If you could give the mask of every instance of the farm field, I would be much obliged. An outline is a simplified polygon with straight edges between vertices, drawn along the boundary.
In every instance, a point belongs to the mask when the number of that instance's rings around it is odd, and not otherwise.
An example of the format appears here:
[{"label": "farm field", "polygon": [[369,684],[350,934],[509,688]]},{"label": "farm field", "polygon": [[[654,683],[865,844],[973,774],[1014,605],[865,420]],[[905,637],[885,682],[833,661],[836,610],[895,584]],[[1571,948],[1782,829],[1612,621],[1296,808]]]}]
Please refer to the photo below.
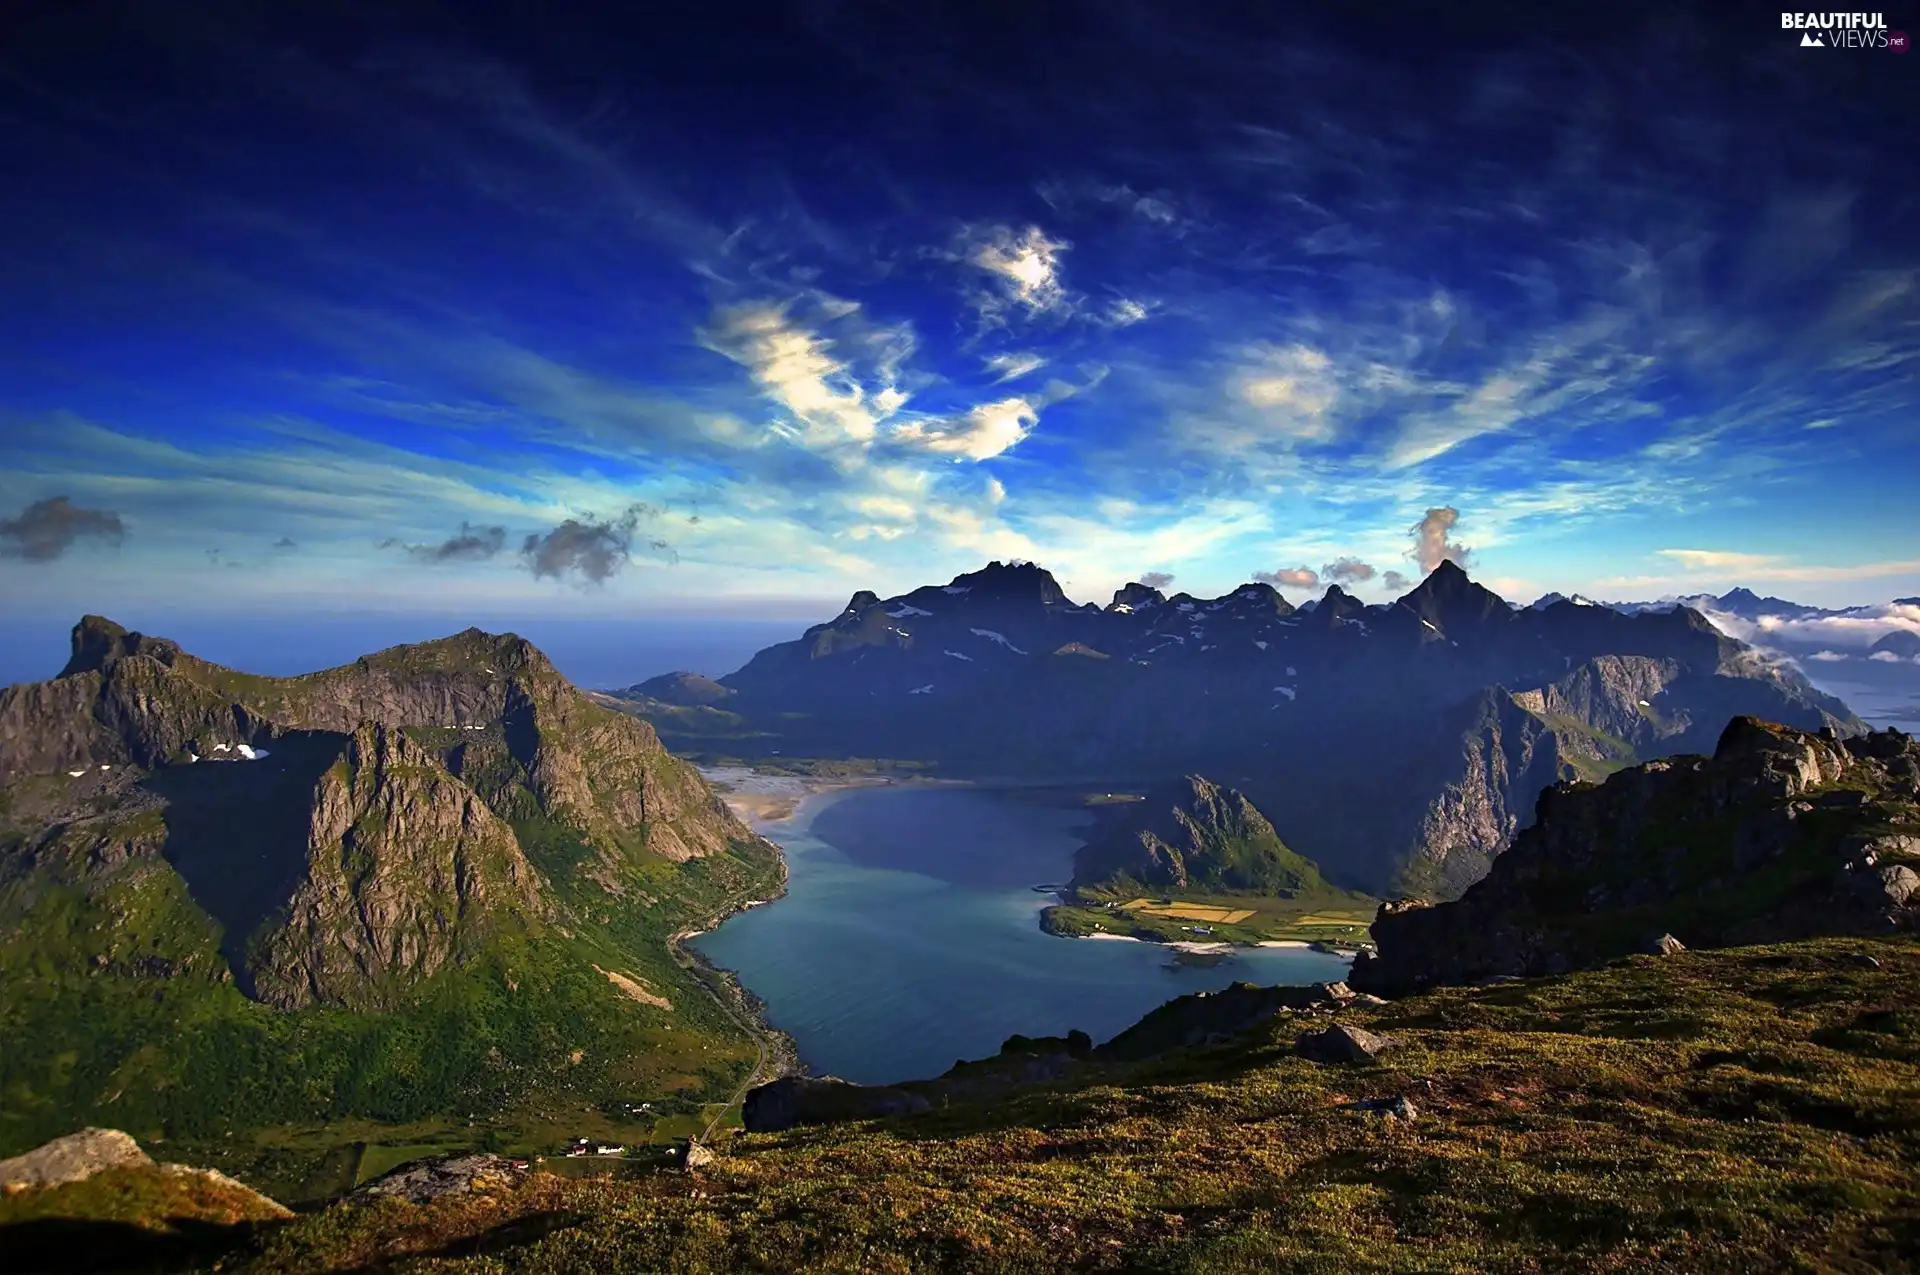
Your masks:
[{"label": "farm field", "polygon": [[1050,934],[1077,936],[1105,933],[1173,942],[1212,941],[1249,944],[1263,942],[1318,942],[1355,947],[1370,941],[1368,930],[1378,904],[1362,896],[1330,891],[1294,898],[1236,895],[1143,896],[1137,893],[1081,890],[1069,902],[1044,910],[1041,924]]}]

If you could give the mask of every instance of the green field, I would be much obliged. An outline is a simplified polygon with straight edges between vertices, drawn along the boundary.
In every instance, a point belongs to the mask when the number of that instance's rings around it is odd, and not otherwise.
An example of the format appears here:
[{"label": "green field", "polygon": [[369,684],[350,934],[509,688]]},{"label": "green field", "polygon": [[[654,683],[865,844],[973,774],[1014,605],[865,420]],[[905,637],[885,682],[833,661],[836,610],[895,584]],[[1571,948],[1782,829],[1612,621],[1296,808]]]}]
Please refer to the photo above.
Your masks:
[{"label": "green field", "polygon": [[[1067,937],[1106,933],[1166,941],[1220,941],[1224,942],[1301,941],[1353,946],[1370,941],[1368,930],[1377,909],[1375,901],[1340,891],[1318,892],[1291,899],[1231,894],[1180,893],[1143,896],[1131,887],[1116,890],[1078,890],[1073,903],[1046,908],[1041,922],[1048,932]],[[1210,933],[1194,933],[1195,926],[1203,927]]]}]

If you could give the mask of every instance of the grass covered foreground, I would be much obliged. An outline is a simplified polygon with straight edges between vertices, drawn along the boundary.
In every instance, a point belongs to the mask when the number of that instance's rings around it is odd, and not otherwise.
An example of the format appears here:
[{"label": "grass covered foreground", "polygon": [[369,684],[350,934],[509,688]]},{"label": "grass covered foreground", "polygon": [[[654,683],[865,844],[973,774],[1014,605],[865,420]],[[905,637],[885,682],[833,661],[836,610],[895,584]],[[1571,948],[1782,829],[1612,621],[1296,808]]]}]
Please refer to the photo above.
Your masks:
[{"label": "grass covered foreground", "polygon": [[[733,1138],[710,1169],[617,1181],[569,1181],[538,1173],[515,1191],[424,1207],[343,1205],[232,1238],[223,1271],[809,1272],[1288,1271],[1911,1271],[1920,1240],[1920,945],[1910,940],[1826,940],[1788,945],[1630,959],[1601,970],[1485,988],[1446,990],[1337,1017],[1396,1039],[1377,1065],[1319,1065],[1293,1055],[1294,1038],[1319,1022],[1285,1014],[1225,1044],[913,1117]],[[1411,1122],[1354,1109],[1351,1102],[1406,1096],[1418,1112]]]}]

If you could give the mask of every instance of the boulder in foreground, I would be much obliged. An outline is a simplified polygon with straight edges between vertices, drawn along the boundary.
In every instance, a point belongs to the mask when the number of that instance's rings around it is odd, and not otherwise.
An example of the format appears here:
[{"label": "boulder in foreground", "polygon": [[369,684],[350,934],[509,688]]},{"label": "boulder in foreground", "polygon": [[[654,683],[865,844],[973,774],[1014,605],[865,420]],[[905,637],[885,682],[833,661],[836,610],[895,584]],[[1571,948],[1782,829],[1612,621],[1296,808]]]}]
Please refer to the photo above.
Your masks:
[{"label": "boulder in foreground", "polygon": [[11,1194],[24,1190],[53,1187],[82,1181],[106,1169],[122,1167],[154,1167],[154,1162],[131,1136],[118,1130],[91,1127],[51,1141],[32,1151],[0,1162],[0,1188]]}]

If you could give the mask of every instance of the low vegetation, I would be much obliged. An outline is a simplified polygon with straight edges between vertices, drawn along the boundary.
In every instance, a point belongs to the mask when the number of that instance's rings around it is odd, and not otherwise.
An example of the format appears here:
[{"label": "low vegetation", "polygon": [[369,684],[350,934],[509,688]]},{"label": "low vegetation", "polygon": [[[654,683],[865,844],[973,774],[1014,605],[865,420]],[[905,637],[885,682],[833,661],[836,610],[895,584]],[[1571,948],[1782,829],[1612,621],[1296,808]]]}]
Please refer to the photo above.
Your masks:
[{"label": "low vegetation", "polygon": [[[1284,1014],[1228,1043],[912,1117],[733,1138],[708,1170],[570,1182],[536,1173],[518,1190],[426,1207],[340,1205],[264,1231],[234,1234],[222,1269],[262,1272],[509,1270],[549,1275],[609,1271],[1009,1272],[1538,1271],[1911,1270],[1920,1231],[1920,943],[1889,940],[1834,940],[1625,960],[1599,970],[1338,1011],[1338,1019],[1392,1038],[1377,1065],[1320,1065],[1296,1056],[1293,1040],[1318,1022]],[[1411,1103],[1412,1121],[1369,1113],[1353,1104],[1399,1096]]]}]

